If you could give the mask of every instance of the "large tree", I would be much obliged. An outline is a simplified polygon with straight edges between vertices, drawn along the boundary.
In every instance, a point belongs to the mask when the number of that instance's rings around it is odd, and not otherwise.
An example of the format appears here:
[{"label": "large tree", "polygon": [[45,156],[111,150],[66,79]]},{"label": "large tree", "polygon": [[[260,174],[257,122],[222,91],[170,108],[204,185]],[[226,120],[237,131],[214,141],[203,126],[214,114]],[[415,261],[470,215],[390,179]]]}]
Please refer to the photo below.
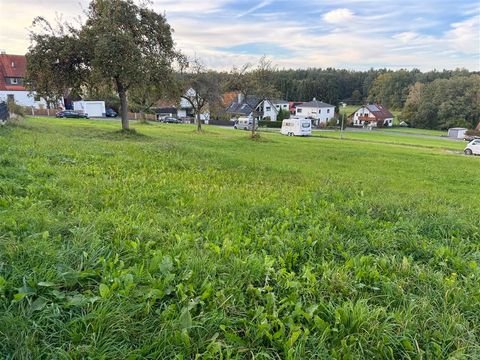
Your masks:
[{"label": "large tree", "polygon": [[85,49],[80,42],[78,31],[73,27],[66,25],[60,25],[55,28],[50,25],[48,21],[41,17],[37,17],[33,22],[33,29],[30,33],[32,44],[26,56],[27,60],[27,65],[26,84],[29,89],[36,92],[38,96],[45,98],[48,108],[58,104],[62,97],[74,95],[88,82],[89,74],[89,69],[84,66],[84,59]]},{"label": "large tree", "polygon": [[180,97],[188,102],[194,111],[197,130],[201,132],[201,114],[206,108],[221,101],[221,91],[222,87],[221,74],[209,70],[203,65],[199,59],[193,59],[190,63],[186,71],[180,74],[180,82],[179,92],[181,90]]},{"label": "large tree", "polygon": [[[245,98],[250,95],[255,96],[261,101],[278,97],[280,93],[274,85],[274,81],[277,70],[270,60],[263,56],[256,65],[246,64],[240,68],[233,68],[230,74],[231,81],[230,79],[229,89],[232,90],[241,92]],[[260,116],[260,112],[254,110],[253,117],[252,131],[251,135],[253,139],[258,136],[256,132],[256,118]]]},{"label": "large tree", "polygon": [[[50,59],[46,60],[47,68],[44,72],[58,74],[67,86],[79,88],[91,79],[102,82],[116,90],[120,100],[121,116],[123,129],[129,129],[128,116],[128,91],[137,91],[141,88],[150,87],[170,76],[172,71],[172,65],[179,57],[179,53],[175,50],[172,35],[172,30],[163,15],[157,13],[144,5],[137,5],[131,0],[92,0],[86,13],[87,20],[78,30],[73,27],[67,27],[65,32],[60,36],[56,34],[33,34],[30,52],[31,56],[41,53],[39,47],[45,41],[49,44],[56,44],[56,40],[70,39],[73,43],[65,57],[68,65],[70,59],[75,59],[75,67],[69,70],[74,74],[84,79],[84,83],[71,83],[70,75],[64,74],[64,68],[55,68],[55,63],[51,63]],[[35,84],[40,79],[41,72],[31,73],[31,79]],[[45,50],[42,53],[54,52],[59,48],[53,47]]]}]

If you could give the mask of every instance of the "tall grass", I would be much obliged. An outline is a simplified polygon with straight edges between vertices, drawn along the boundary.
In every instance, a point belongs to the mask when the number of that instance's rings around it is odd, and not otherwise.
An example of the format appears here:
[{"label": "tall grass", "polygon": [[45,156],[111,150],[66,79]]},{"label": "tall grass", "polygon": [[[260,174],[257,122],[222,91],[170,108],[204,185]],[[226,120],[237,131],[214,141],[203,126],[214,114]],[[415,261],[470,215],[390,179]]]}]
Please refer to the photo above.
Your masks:
[{"label": "tall grass", "polygon": [[30,119],[17,127],[0,129],[0,355],[5,358],[158,358],[352,359],[417,359],[478,358],[480,354],[480,240],[479,223],[480,207],[476,193],[479,159],[446,153],[442,146],[419,146],[417,139],[381,142],[377,138],[341,141],[327,138],[294,138],[264,133],[260,142],[251,141],[243,132],[210,128],[198,135],[190,125],[136,125],[137,134],[119,134],[117,123],[89,121]]}]

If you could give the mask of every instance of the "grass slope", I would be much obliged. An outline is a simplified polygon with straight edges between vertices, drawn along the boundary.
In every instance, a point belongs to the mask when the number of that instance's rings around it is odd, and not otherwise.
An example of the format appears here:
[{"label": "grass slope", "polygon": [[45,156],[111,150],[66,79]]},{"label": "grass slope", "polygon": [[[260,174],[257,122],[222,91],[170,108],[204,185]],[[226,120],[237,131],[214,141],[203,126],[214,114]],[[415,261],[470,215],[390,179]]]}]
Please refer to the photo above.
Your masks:
[{"label": "grass slope", "polygon": [[478,185],[480,159],[448,153],[441,147],[412,144],[379,143],[376,132],[371,141],[284,137],[269,133],[254,143],[243,132],[213,128],[200,135],[189,125],[136,125],[137,134],[119,134],[117,122],[31,119],[18,126],[0,130],[0,358],[116,358],[185,359],[190,358],[283,359],[454,359],[480,357],[480,207],[475,190]]}]

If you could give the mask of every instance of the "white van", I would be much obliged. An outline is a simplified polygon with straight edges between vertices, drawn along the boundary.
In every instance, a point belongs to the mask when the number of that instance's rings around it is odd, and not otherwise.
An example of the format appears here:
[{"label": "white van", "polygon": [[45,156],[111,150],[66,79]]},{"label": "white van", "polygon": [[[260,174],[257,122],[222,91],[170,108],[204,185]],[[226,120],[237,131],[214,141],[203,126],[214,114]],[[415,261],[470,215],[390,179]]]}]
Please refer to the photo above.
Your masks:
[{"label": "white van", "polygon": [[291,136],[310,136],[312,133],[312,127],[310,119],[300,118],[289,118],[291,119],[286,119],[282,121],[281,134]]},{"label": "white van", "polygon": [[[240,117],[235,121],[234,125],[234,129],[252,130],[253,124],[253,118],[249,117]],[[258,122],[256,125],[256,128],[258,128]]]}]

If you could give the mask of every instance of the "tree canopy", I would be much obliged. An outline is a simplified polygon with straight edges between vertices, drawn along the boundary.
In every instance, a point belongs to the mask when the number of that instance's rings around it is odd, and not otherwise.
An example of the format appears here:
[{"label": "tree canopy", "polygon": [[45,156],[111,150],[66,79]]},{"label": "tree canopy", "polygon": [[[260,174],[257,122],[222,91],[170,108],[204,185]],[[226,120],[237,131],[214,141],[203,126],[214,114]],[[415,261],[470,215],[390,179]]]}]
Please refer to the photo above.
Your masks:
[{"label": "tree canopy", "polygon": [[[87,82],[101,82],[115,89],[120,99],[122,123],[122,129],[128,129],[128,91],[138,91],[146,86],[151,88],[171,77],[173,72],[173,64],[183,58],[175,49],[170,26],[163,15],[157,13],[144,5],[137,5],[131,0],[93,0],[89,5],[86,22],[78,29],[72,26],[61,27],[61,31],[55,31],[46,21],[42,21],[44,26],[39,32],[32,31],[31,39],[32,43],[27,56],[30,58],[28,72],[29,76],[38,94],[47,94],[50,88],[58,94],[61,90],[72,89],[80,93]],[[45,79],[57,75],[57,80],[50,82]]]}]

